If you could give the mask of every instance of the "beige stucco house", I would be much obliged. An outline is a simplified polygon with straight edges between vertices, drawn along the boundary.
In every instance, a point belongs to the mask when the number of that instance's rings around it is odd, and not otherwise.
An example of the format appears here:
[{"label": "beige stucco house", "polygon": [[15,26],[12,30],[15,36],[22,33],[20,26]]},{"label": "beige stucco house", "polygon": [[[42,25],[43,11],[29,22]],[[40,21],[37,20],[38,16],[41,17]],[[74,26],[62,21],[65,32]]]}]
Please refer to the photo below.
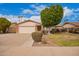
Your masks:
[{"label": "beige stucco house", "polygon": [[63,32],[61,31],[66,32],[79,32],[79,22],[67,22],[62,25],[58,24],[57,26],[56,24],[56,28],[59,32]]},{"label": "beige stucco house", "polygon": [[31,20],[28,20],[18,23],[18,28],[17,33],[31,33],[37,31],[41,31],[42,30],[42,26],[41,23]]},{"label": "beige stucco house", "polygon": [[79,22],[66,22],[65,24],[64,22],[63,28],[66,29],[67,32],[72,31],[77,31],[79,28]]},{"label": "beige stucco house", "polygon": [[58,32],[63,32],[61,31],[65,28],[60,24],[59,24],[55,26],[56,28],[56,30],[60,31]]}]

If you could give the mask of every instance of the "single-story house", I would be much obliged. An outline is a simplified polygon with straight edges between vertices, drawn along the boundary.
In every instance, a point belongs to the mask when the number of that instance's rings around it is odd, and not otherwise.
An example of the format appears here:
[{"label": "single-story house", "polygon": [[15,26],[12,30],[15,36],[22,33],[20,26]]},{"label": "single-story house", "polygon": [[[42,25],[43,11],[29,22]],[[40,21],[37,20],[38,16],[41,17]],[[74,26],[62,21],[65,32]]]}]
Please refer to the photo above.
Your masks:
[{"label": "single-story house", "polygon": [[59,32],[79,32],[79,22],[66,22],[62,25],[60,24],[56,25],[56,30]]},{"label": "single-story house", "polygon": [[79,30],[79,22],[66,22],[65,24],[64,22],[63,28],[66,29],[67,32],[72,31],[74,31]]},{"label": "single-story house", "polygon": [[[19,33],[31,33],[37,31],[43,31],[43,27],[41,23],[39,22],[38,22],[31,20],[27,20],[19,23],[12,23],[12,24],[9,29],[9,32],[14,33],[14,32]],[[79,22],[67,22],[62,25],[60,24],[56,25],[56,30],[60,32],[66,31],[67,32],[74,31],[72,32],[76,31],[77,32],[78,31],[79,33]]]},{"label": "single-story house", "polygon": [[31,33],[37,31],[41,31],[42,30],[42,26],[40,22],[38,22],[31,20],[28,20],[18,23],[17,28],[18,26],[17,31],[19,33]]}]

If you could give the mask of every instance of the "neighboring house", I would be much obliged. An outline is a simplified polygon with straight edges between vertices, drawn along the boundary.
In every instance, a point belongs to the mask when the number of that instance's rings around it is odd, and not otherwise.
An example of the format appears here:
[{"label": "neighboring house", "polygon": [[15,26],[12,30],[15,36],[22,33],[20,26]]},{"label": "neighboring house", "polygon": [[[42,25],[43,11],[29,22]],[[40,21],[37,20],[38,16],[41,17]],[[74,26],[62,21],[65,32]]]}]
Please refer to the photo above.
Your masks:
[{"label": "neighboring house", "polygon": [[58,24],[57,26],[56,24],[56,30],[60,32],[79,32],[79,22],[67,22],[62,25]]},{"label": "neighboring house", "polygon": [[42,30],[42,26],[41,23],[31,20],[28,20],[18,23],[18,28],[17,32],[20,33],[31,33],[37,31],[41,31]]},{"label": "neighboring house", "polygon": [[65,28],[67,32],[71,31],[75,31],[79,30],[79,22],[66,22],[65,24],[64,22],[63,28],[64,26],[64,30]]},{"label": "neighboring house", "polygon": [[62,32],[64,28],[63,27],[61,24],[59,24],[55,26],[57,31],[60,32]]}]

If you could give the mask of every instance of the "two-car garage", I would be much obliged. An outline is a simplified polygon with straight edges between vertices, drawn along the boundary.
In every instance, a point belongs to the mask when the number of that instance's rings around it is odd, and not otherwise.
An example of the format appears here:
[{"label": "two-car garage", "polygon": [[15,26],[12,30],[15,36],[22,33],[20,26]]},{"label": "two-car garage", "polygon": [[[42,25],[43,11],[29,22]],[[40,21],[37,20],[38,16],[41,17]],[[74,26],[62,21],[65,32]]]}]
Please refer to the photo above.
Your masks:
[{"label": "two-car garage", "polygon": [[19,29],[19,33],[30,33],[35,32],[35,27],[34,26],[32,27],[29,26],[25,27],[21,27],[20,25]]},{"label": "two-car garage", "polygon": [[18,24],[18,33],[31,33],[36,31],[37,29],[36,30],[37,25],[40,25],[40,23],[30,20],[29,20],[22,22]]}]

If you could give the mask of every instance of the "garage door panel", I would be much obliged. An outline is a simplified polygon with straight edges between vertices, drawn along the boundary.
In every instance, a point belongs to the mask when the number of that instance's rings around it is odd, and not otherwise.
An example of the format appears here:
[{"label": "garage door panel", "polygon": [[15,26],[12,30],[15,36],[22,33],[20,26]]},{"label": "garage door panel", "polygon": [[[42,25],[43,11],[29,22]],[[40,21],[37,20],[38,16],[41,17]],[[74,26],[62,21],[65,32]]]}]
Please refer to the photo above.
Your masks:
[{"label": "garage door panel", "polygon": [[35,27],[19,27],[19,33],[30,33],[35,32]]}]

